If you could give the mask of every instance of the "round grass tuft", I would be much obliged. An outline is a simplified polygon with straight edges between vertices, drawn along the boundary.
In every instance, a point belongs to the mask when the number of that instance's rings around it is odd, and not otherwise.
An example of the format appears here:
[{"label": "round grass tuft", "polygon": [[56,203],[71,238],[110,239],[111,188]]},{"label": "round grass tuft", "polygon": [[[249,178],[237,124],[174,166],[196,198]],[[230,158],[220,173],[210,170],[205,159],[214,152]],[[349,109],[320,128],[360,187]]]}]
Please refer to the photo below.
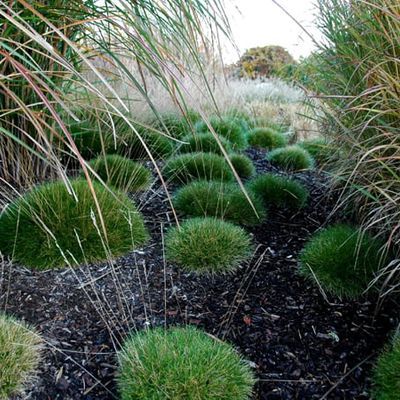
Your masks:
[{"label": "round grass tuft", "polygon": [[387,346],[384,352],[380,355],[374,368],[373,381],[374,386],[373,389],[373,394],[372,398],[376,400],[400,400],[400,337],[396,337],[391,346]]},{"label": "round grass tuft", "polygon": [[233,174],[227,162],[224,157],[215,154],[198,152],[181,155],[168,159],[164,167],[164,173],[167,178],[173,182],[178,183],[185,183],[194,180],[201,179],[223,181],[233,181]]},{"label": "round grass tuft", "polygon": [[269,173],[259,176],[250,181],[248,185],[249,189],[262,199],[267,206],[285,207],[287,208],[298,209],[303,208],[306,204],[309,194],[308,190],[303,185],[292,179],[283,177]]},{"label": "round grass tuft", "polygon": [[193,327],[188,326],[183,328],[176,327],[166,330],[158,328],[133,334],[125,341],[122,350],[118,353],[119,365],[118,387],[122,400],[153,400],[157,399],[182,400],[246,400],[250,398],[255,380],[250,368],[232,346],[216,339]]},{"label": "round grass tuft", "polygon": [[355,298],[363,293],[367,287],[369,282],[374,278],[374,274],[382,264],[381,252],[382,244],[379,240],[374,239],[370,235],[348,225],[338,224],[327,228],[316,234],[306,245],[302,251],[300,257],[300,274],[312,280],[317,280],[319,285],[326,291],[338,297]]},{"label": "round grass tuft", "polygon": [[158,130],[164,131],[173,137],[180,139],[189,134],[193,131],[194,124],[201,118],[199,113],[193,110],[189,110],[186,114],[186,116],[184,116],[179,113],[167,113],[159,115],[160,119],[155,119],[155,125]]},{"label": "round grass tuft", "polygon": [[150,185],[152,176],[150,171],[142,165],[124,157],[117,155],[108,155],[104,157],[101,156],[89,162],[90,167],[94,170],[105,183],[125,192],[135,192],[147,189]]},{"label": "round grass tuft", "polygon": [[286,170],[292,171],[296,171],[308,169],[312,168],[314,165],[314,161],[310,154],[306,150],[301,147],[297,145],[292,145],[286,147],[280,148],[273,150],[267,155],[267,159],[273,164]]},{"label": "round grass tuft", "polygon": [[[202,152],[208,152],[223,155],[222,151],[219,144],[217,140],[213,134],[209,132],[210,133],[199,133],[195,135],[190,135],[183,138],[182,141],[187,143],[182,144],[179,149],[181,153]],[[218,139],[224,148],[226,152],[230,152],[232,149],[230,142],[222,136],[219,136]]]},{"label": "round grass tuft", "polygon": [[247,179],[254,175],[256,171],[252,161],[250,158],[242,154],[233,154],[230,156],[230,160],[235,170],[241,179]]},{"label": "round grass tuft", "polygon": [[331,144],[325,140],[320,138],[312,139],[302,141],[297,144],[306,150],[319,164],[326,164],[335,152],[332,144]]},{"label": "round grass tuft", "polygon": [[6,400],[22,392],[27,384],[34,378],[41,358],[40,352],[42,344],[40,336],[24,323],[20,322],[9,316],[0,313],[0,400]]},{"label": "round grass tuft", "polygon": [[[64,183],[60,181],[41,185],[14,201],[0,216],[0,251],[22,264],[36,269],[45,269],[105,260],[109,251],[112,257],[121,255],[144,243],[147,238],[147,233],[141,216],[129,198],[123,193],[117,191],[113,194],[99,183],[93,182],[94,188],[106,230],[107,236],[106,244],[100,218],[92,193],[86,181],[82,179],[71,181],[72,188],[76,195],[77,201],[73,195],[69,194]],[[107,253],[104,247],[105,243],[108,247]]]},{"label": "round grass tuft", "polygon": [[[232,118],[228,118],[210,117],[209,122],[216,134],[220,135],[230,141],[234,150],[245,150],[248,146],[246,135],[242,125]],[[207,124],[203,121],[198,121],[195,126],[197,132],[201,133],[205,133],[210,131]]]},{"label": "round grass tuft", "polygon": [[250,192],[248,194],[257,213],[255,211],[240,187],[234,183],[221,183],[213,181],[209,182],[205,181],[195,181],[185,186],[178,190],[174,197],[174,205],[177,210],[187,216],[194,217],[198,217],[205,216],[221,218],[225,220],[244,225],[255,225],[261,222],[266,217],[266,212],[262,202],[259,198]]},{"label": "round grass tuft", "polygon": [[248,134],[248,141],[251,146],[264,149],[271,150],[276,148],[285,146],[287,143],[286,138],[280,133],[271,128],[253,128]]},{"label": "round grass tuft", "polygon": [[251,241],[249,235],[242,229],[232,224],[215,218],[208,217],[206,218],[197,218],[189,219],[183,222],[180,227],[171,228],[166,235],[166,255],[168,260],[177,264],[187,271],[201,273],[222,273],[234,271],[239,265],[250,257],[252,249]]}]

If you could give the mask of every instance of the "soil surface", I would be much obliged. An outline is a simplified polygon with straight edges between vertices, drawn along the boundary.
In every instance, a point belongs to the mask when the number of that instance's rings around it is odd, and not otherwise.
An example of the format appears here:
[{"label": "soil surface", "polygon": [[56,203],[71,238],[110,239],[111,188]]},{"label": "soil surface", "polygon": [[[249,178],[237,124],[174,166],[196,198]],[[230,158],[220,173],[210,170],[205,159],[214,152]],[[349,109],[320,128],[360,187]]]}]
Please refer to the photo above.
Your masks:
[{"label": "soil surface", "polygon": [[[375,316],[375,297],[366,297],[356,302],[341,302],[324,298],[314,284],[296,275],[298,253],[311,235],[327,223],[340,219],[340,215],[332,213],[335,203],[334,195],[329,195],[327,179],[317,171],[293,175],[310,189],[310,200],[306,208],[295,214],[287,210],[272,210],[263,224],[249,230],[257,247],[253,259],[234,274],[220,277],[200,277],[182,272],[176,267],[163,262],[163,233],[174,220],[166,195],[157,181],[154,188],[135,199],[144,214],[152,238],[148,246],[111,262],[74,269],[38,272],[4,261],[0,273],[0,305],[2,309],[33,324],[45,337],[44,359],[38,377],[26,394],[26,398],[38,400],[72,399],[101,400],[117,398],[115,380],[117,372],[115,351],[129,330],[158,325],[193,324],[234,345],[250,363],[259,378],[253,399],[369,399],[371,369],[376,356],[398,322],[398,304],[387,302]],[[264,158],[264,152],[251,150],[247,154],[252,157],[259,173],[275,170]]]}]

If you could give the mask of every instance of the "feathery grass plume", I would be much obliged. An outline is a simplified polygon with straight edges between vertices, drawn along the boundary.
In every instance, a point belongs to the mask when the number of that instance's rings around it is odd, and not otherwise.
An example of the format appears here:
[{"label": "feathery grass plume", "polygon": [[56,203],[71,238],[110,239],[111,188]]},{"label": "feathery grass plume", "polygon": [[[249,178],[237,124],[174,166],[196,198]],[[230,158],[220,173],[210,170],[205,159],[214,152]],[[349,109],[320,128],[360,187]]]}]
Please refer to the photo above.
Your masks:
[{"label": "feathery grass plume", "polygon": [[166,330],[161,328],[138,332],[131,334],[124,343],[122,349],[118,354],[119,367],[118,386],[122,400],[182,399],[189,400],[248,400],[251,396],[255,378],[250,368],[233,347],[191,326],[170,328]]},{"label": "feathery grass plume", "polygon": [[86,180],[78,179],[70,182],[74,194],[69,193],[64,183],[59,181],[40,185],[30,191],[10,204],[0,216],[0,251],[11,257],[16,261],[29,267],[39,269],[45,269],[105,260],[121,255],[145,243],[148,235],[141,216],[131,201],[124,193],[117,191],[111,192],[99,183],[92,183],[101,212],[101,217],[104,223],[105,232],[103,232],[100,216],[97,210],[93,195]]},{"label": "feathery grass plume", "polygon": [[0,399],[5,400],[9,399],[13,396],[23,393],[24,389],[34,378],[37,372],[41,356],[42,339],[34,330],[24,323],[17,320],[0,312]]},{"label": "feathery grass plume", "polygon": [[152,176],[149,169],[138,163],[124,157],[117,155],[106,155],[105,157],[101,156],[90,161],[89,165],[106,184],[124,192],[135,192],[147,189],[150,185]]},{"label": "feathery grass plume", "polygon": [[310,154],[304,149],[297,145],[293,145],[273,150],[267,154],[266,158],[274,165],[289,171],[298,171],[313,168],[314,165],[314,161]]},{"label": "feathery grass plume", "polygon": [[235,153],[236,154],[231,154],[229,158],[235,170],[241,179],[247,179],[251,177],[255,174],[256,170],[254,165],[251,159],[243,154]]},{"label": "feathery grass plume", "polygon": [[[227,118],[211,117],[208,121],[215,133],[225,138],[230,141],[234,150],[245,150],[248,146],[246,135],[246,133],[241,125],[233,118]],[[209,132],[210,130],[206,122],[204,121],[199,121],[195,126],[196,130],[200,133]]]},{"label": "feathery grass plume", "polygon": [[385,349],[378,358],[373,375],[373,385],[372,398],[375,400],[400,400],[400,338],[397,334],[390,345],[387,345]]},{"label": "feathery grass plume", "polygon": [[285,146],[287,143],[287,141],[283,134],[271,128],[260,127],[252,129],[248,133],[248,141],[251,146],[264,149],[271,150],[276,148]]},{"label": "feathery grass plume", "polygon": [[338,297],[355,298],[361,295],[367,288],[369,283],[385,261],[382,241],[374,238],[360,230],[347,225],[338,224],[329,227],[317,233],[305,246],[300,255],[300,274],[307,278],[317,282],[322,289]]},{"label": "feathery grass plume", "polygon": [[229,141],[220,135],[217,142],[217,138],[210,132],[208,133],[199,133],[187,136],[182,139],[184,143],[179,147],[179,151],[183,153],[198,152],[210,153],[214,153],[219,155],[223,155],[222,148],[221,150],[220,144],[228,153],[232,151],[232,147]]},{"label": "feathery grass plume", "polygon": [[199,152],[180,155],[169,159],[166,163],[164,167],[163,173],[170,181],[181,184],[200,179],[222,181],[232,181],[234,178],[232,171],[224,157],[211,153],[205,153]]},{"label": "feathery grass plume", "polygon": [[178,211],[189,217],[199,217],[204,216],[215,217],[243,225],[255,225],[261,223],[266,216],[266,211],[260,198],[252,193],[248,193],[251,203],[242,190],[236,183],[227,183],[211,181],[195,181],[179,189],[174,196],[173,203],[177,211]]},{"label": "feathery grass plume", "polygon": [[262,199],[267,206],[272,206],[289,208],[294,209],[301,209],[306,205],[309,195],[308,190],[300,183],[292,179],[273,174],[268,173],[256,177],[249,182],[248,185],[249,190]]},{"label": "feathery grass plume", "polygon": [[248,234],[242,229],[234,224],[210,217],[204,218],[195,218],[186,220],[178,227],[170,228],[166,235],[165,239],[167,260],[175,263],[188,272],[195,272],[201,274],[212,274],[233,272],[244,262],[251,256],[252,249],[251,240]]}]

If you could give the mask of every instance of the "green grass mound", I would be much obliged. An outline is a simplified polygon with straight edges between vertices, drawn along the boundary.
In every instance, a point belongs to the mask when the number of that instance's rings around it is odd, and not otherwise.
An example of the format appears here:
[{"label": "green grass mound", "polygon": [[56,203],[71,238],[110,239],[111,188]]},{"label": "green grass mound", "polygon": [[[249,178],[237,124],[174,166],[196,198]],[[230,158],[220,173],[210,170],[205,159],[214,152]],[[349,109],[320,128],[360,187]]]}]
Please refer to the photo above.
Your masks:
[{"label": "green grass mound", "polygon": [[319,164],[326,164],[335,152],[333,145],[326,141],[327,140],[316,138],[318,139],[311,139],[302,141],[297,144],[307,151]]},{"label": "green grass mound", "polygon": [[286,146],[286,138],[280,133],[276,131],[271,128],[253,128],[248,134],[248,141],[251,146],[264,149],[271,150],[276,148]]},{"label": "green grass mound", "polygon": [[374,369],[373,380],[374,387],[373,390],[373,399],[378,400],[400,400],[400,337],[396,337],[392,345],[387,347],[383,353],[379,357],[376,365]]},{"label": "green grass mound", "polygon": [[184,400],[246,400],[250,398],[255,381],[252,371],[231,345],[215,339],[198,329],[188,326],[184,328],[177,327],[166,330],[158,328],[133,334],[125,341],[122,349],[118,354],[119,364],[118,387],[122,400],[153,400],[157,399]]},{"label": "green grass mound", "polygon": [[181,155],[168,159],[164,167],[164,175],[171,181],[177,183],[185,183],[194,180],[204,179],[206,180],[229,181],[233,180],[233,175],[232,171],[224,157],[211,153],[204,153],[200,152]]},{"label": "green grass mound", "polygon": [[6,400],[22,392],[27,384],[34,378],[38,368],[41,357],[40,351],[42,343],[41,338],[30,328],[22,322],[18,322],[13,318],[0,313],[0,400]]},{"label": "green grass mound", "polygon": [[[215,137],[212,133],[198,133],[200,134],[186,136],[181,141],[186,142],[180,146],[179,150],[183,153],[200,152],[208,153],[213,153],[223,155],[221,148]],[[230,142],[222,136],[219,136],[218,139],[225,150],[228,153],[232,151],[232,148]]]},{"label": "green grass mound", "polygon": [[254,175],[256,171],[254,166],[253,163],[250,158],[244,155],[240,154],[233,154],[230,156],[230,160],[235,170],[241,179],[247,179]]},{"label": "green grass mound", "polygon": [[96,207],[95,201],[86,181],[79,179],[70,182],[77,199],[68,192],[63,182],[60,181],[41,185],[14,201],[0,216],[0,251],[22,264],[36,269],[45,269],[105,260],[109,252],[112,257],[121,255],[144,243],[147,238],[147,233],[141,216],[129,198],[121,192],[111,193],[99,183],[93,182],[94,188],[107,235],[106,244],[102,228],[101,219]]},{"label": "green grass mound", "polygon": [[258,197],[251,193],[248,194],[257,213],[255,211],[240,187],[234,183],[221,183],[213,181],[209,182],[205,181],[196,181],[185,186],[178,190],[174,197],[173,203],[175,208],[181,213],[190,217],[199,217],[204,216],[215,217],[243,225],[255,225],[261,222],[266,217],[266,212],[262,202]]},{"label": "green grass mound", "polygon": [[248,185],[249,189],[262,199],[267,206],[273,206],[285,208],[298,209],[303,208],[306,204],[309,194],[308,190],[303,185],[292,179],[272,174],[265,174],[257,177],[250,181]]},{"label": "green grass mound", "polygon": [[94,170],[105,183],[125,192],[135,192],[146,189],[150,186],[152,174],[147,168],[140,164],[124,157],[117,155],[108,155],[104,157],[101,156],[89,162],[90,167]]},{"label": "green grass mound", "polygon": [[166,254],[167,258],[170,262],[174,262],[189,272],[206,273],[222,273],[234,271],[239,265],[250,257],[252,250],[251,241],[249,236],[244,230],[237,226],[219,219],[206,217],[190,219],[183,222],[180,227],[171,228],[166,235]]},{"label": "green grass mound", "polygon": [[[243,126],[234,119],[230,118],[225,118],[212,117],[208,120],[216,134],[220,135],[230,141],[234,150],[245,150],[248,146],[245,130],[244,131]],[[207,124],[203,121],[198,121],[195,126],[197,132],[202,133],[206,133],[210,131]]]},{"label": "green grass mound", "polygon": [[314,165],[314,161],[310,154],[306,150],[301,147],[297,145],[292,145],[283,148],[279,148],[272,151],[267,155],[267,160],[271,162],[274,165],[290,171],[296,171],[308,169],[312,168]]},{"label": "green grass mound", "polygon": [[200,114],[192,110],[189,110],[184,117],[179,113],[168,113],[159,115],[160,118],[155,120],[155,126],[157,129],[165,132],[169,135],[175,138],[181,139],[194,131],[194,124],[201,119]]},{"label": "green grass mound", "polygon": [[361,234],[360,230],[354,228],[350,226],[338,224],[330,227],[316,234],[306,245],[302,251],[300,257],[300,272],[303,276],[313,280],[317,280],[318,284],[326,291],[338,297],[355,298],[363,293],[370,281],[374,278],[374,274],[382,264],[381,253],[382,243],[367,234]]}]

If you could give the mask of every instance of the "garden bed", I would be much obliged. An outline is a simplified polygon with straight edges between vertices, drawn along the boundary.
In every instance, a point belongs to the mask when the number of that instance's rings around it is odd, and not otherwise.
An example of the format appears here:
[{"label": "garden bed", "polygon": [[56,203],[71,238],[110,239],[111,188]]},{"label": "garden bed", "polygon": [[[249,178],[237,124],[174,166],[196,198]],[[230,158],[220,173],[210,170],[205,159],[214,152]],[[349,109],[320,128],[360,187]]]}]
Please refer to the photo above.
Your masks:
[{"label": "garden bed", "polygon": [[[221,277],[197,277],[165,264],[163,254],[163,231],[174,219],[163,189],[150,190],[141,196],[139,203],[152,237],[148,246],[116,260],[111,269],[109,264],[90,265],[78,269],[35,272],[22,267],[5,263],[0,280],[0,306],[9,313],[25,319],[37,327],[48,343],[38,379],[29,390],[29,399],[116,399],[115,382],[116,366],[115,349],[128,330],[153,325],[195,324],[210,333],[235,345],[255,369],[259,381],[255,389],[255,399],[368,399],[371,367],[386,338],[398,323],[395,311],[397,304],[385,304],[376,317],[374,298],[329,304],[314,285],[297,275],[297,256],[307,239],[330,217],[332,222],[340,216],[331,214],[336,200],[328,195],[327,178],[316,172],[294,174],[307,186],[311,194],[308,206],[299,213],[291,214],[285,211],[271,210],[267,219],[262,225],[250,229],[257,247],[252,261],[233,274]],[[252,157],[259,173],[274,170],[264,158],[265,152],[250,150],[247,154]]]}]

